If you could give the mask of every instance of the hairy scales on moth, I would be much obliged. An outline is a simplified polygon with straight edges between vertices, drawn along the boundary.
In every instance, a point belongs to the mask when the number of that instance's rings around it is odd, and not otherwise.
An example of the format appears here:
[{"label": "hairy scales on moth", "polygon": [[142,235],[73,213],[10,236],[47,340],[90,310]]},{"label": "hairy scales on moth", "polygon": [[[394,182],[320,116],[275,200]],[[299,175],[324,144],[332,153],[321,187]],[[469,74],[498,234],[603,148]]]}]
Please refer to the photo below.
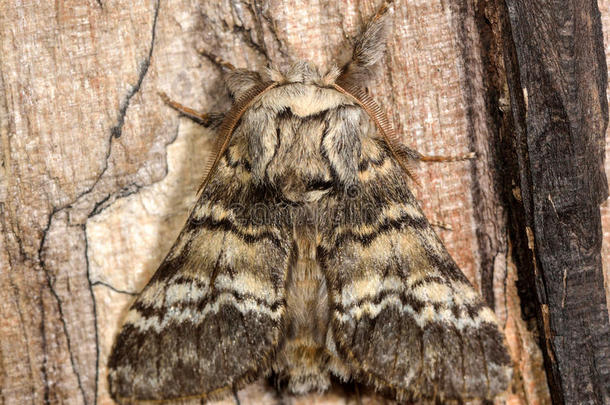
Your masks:
[{"label": "hairy scales on moth", "polygon": [[331,376],[363,383],[399,400],[492,398],[507,388],[511,378],[511,362],[493,312],[486,306],[444,248],[409,189],[406,177],[414,160],[433,160],[399,144],[386,116],[360,85],[370,80],[385,48],[387,1],[356,41],[351,61],[341,69],[333,68],[324,75],[307,63],[298,62],[286,71],[269,70],[267,80],[257,73],[231,68],[225,81],[236,102],[224,117],[202,115],[167,99],[174,108],[203,124],[216,126],[219,138],[216,153],[185,226],[164,261],[130,309],[109,358],[110,392],[117,401],[162,400],[194,397],[217,399],[260,377],[274,374],[292,394],[327,390]]}]

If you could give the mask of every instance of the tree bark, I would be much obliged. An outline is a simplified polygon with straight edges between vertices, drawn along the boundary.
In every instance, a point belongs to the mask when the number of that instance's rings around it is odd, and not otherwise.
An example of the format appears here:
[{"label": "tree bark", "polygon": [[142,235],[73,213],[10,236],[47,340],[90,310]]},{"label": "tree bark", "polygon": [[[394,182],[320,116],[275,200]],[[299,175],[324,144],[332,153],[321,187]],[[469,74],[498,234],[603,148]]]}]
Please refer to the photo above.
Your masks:
[{"label": "tree bark", "polygon": [[[214,141],[212,133],[180,117],[157,97],[158,90],[199,111],[220,111],[229,105],[220,67],[197,51],[203,48],[240,67],[259,71],[270,63],[282,65],[298,59],[310,60],[324,69],[345,56],[350,44],[344,37],[355,35],[381,2],[372,0],[310,1],[282,0],[198,2],[185,0],[89,1],[38,2],[0,5],[0,136],[1,143],[0,208],[0,397],[4,403],[110,404],[106,380],[106,362],[112,343],[133,295],[146,284],[176,237],[193,202],[205,161]],[[498,27],[520,24],[510,13],[501,14],[501,2],[415,1],[395,0],[392,11],[394,27],[378,79],[370,91],[385,109],[406,144],[426,154],[456,154],[475,150],[477,161],[420,166],[417,173],[423,185],[414,190],[429,218],[451,224],[453,231],[438,230],[452,256],[500,317],[515,364],[515,377],[509,392],[496,403],[549,404],[550,400],[542,354],[537,342],[546,324],[536,325],[539,294],[526,294],[527,281],[516,282],[528,271],[528,247],[519,231],[519,218],[535,218],[517,213],[509,201],[516,193],[505,172],[516,174],[524,167],[517,157],[503,153],[503,145],[510,145],[519,116],[512,113],[512,77],[504,58],[507,33]],[[237,393],[242,404],[280,403],[274,390],[261,381]],[[357,402],[354,392],[338,388],[327,394],[293,399],[294,403],[340,404]],[[540,224],[532,226],[537,256],[544,245]],[[588,193],[591,213],[603,194]],[[363,403],[378,403],[382,399],[363,393]],[[538,256],[539,269],[558,271]],[[574,273],[569,289],[576,294],[578,278]],[[593,251],[598,241],[589,236],[587,248]],[[608,9],[601,18],[610,20]]]},{"label": "tree bark", "polygon": [[515,209],[523,211],[524,217],[517,226],[516,237],[526,241],[531,253],[529,264],[523,263],[523,270],[537,303],[536,313],[552,400],[556,404],[610,404],[610,330],[601,255],[602,236],[600,206],[608,197],[608,186],[604,168],[605,140],[608,121],[607,86],[607,73],[600,14],[596,3],[588,0],[539,4],[520,0],[506,0],[508,15],[505,62],[512,72],[507,76],[515,134],[514,148],[518,159],[519,177],[512,180],[519,186],[520,199],[514,202]]}]

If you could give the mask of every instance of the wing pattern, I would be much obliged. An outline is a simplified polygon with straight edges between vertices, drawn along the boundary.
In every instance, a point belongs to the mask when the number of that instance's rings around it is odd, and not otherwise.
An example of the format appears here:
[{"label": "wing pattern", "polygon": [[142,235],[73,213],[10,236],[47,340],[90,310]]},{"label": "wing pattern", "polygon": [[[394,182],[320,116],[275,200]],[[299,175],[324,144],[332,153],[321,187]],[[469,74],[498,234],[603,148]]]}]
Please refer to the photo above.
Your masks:
[{"label": "wing pattern", "polygon": [[373,383],[379,390],[389,390],[402,399],[433,398],[490,398],[507,388],[511,375],[510,360],[493,311],[483,304],[479,296],[452,259],[426,219],[406,183],[404,174],[382,142],[364,138],[359,173],[360,187],[356,193],[339,191],[329,197],[327,210],[334,213],[335,223],[327,228],[318,254],[328,278],[332,301],[332,326],[339,352],[363,380]]},{"label": "wing pattern", "polygon": [[269,191],[256,186],[251,182],[250,166],[240,145],[232,145],[224,154],[213,176],[192,211],[186,225],[159,269],[129,310],[109,361],[111,394],[118,399],[148,400],[180,398],[193,396],[215,398],[236,386],[242,386],[268,367],[271,354],[277,343],[285,311],[284,285],[290,258],[290,245],[280,219],[258,222],[244,213],[244,208],[271,201],[275,198]]}]

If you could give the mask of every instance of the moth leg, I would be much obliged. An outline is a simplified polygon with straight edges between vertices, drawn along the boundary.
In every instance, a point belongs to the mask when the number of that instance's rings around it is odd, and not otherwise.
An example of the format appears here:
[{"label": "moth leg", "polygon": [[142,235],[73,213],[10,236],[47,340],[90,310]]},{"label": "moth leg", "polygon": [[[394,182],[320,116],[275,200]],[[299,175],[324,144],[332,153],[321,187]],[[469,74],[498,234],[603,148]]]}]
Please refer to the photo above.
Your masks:
[{"label": "moth leg", "polygon": [[260,74],[257,72],[246,69],[237,68],[229,62],[214,54],[202,49],[197,51],[223,72],[224,80],[226,85],[233,100],[237,100],[242,96],[246,95],[248,91],[255,87],[264,83],[264,81]]},{"label": "moth leg", "polygon": [[167,105],[180,113],[180,114],[205,127],[209,127],[214,125],[218,119],[218,114],[205,114],[197,111],[184,105],[169,98],[166,93],[162,92],[157,92],[162,99]]},{"label": "moth leg", "polygon": [[231,71],[236,70],[235,66],[229,62],[214,54],[203,49],[198,49],[197,52],[211,61],[212,63],[221,68],[223,68]]},{"label": "moth leg", "polygon": [[451,162],[469,160],[476,159],[476,152],[469,152],[464,154],[450,155],[424,155],[420,154],[419,160],[425,162]]},{"label": "moth leg", "polygon": [[476,152],[470,152],[462,154],[452,155],[426,155],[421,153],[402,144],[398,144],[394,146],[399,154],[399,155],[407,159],[407,160],[427,162],[451,162],[469,160],[476,159],[477,157]]},{"label": "moth leg", "polygon": [[430,220],[429,222],[432,227],[434,227],[446,230],[452,231],[453,229],[451,225],[445,222],[437,220]]},{"label": "moth leg", "polygon": [[389,10],[389,6],[393,3],[393,0],[385,0],[383,4],[379,7],[376,13],[371,20],[373,22],[384,16],[388,11]]}]

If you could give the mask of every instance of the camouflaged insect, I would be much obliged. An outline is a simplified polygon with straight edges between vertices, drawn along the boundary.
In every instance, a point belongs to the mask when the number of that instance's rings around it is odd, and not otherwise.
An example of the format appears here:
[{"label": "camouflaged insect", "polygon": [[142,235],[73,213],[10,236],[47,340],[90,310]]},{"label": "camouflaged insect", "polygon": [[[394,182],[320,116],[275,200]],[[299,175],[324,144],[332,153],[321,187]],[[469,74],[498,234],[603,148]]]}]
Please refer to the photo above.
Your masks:
[{"label": "camouflaged insect", "polygon": [[130,308],[109,359],[110,394],[119,402],[189,398],[218,399],[260,377],[275,375],[291,393],[301,394],[329,389],[331,376],[363,383],[398,400],[491,398],[507,389],[511,378],[511,362],[495,317],[449,255],[408,188],[409,164],[422,155],[398,144],[388,119],[360,86],[372,78],[374,67],[384,54],[387,17],[383,6],[355,43],[352,59],[347,65],[322,74],[308,63],[297,63],[285,72],[269,70],[267,80],[257,73],[236,69],[227,74],[226,83],[236,102],[217,128],[219,140],[216,154],[183,230],[158,270]]}]

